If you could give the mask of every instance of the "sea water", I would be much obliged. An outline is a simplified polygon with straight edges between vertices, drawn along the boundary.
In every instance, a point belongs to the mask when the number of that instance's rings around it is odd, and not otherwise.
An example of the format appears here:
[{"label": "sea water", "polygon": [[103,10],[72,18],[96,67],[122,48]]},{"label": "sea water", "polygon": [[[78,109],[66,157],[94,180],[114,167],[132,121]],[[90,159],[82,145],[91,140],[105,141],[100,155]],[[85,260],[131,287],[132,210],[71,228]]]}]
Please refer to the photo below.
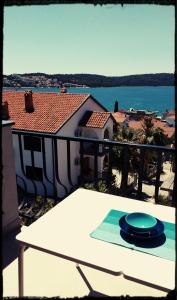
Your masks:
[{"label": "sea water", "polygon": [[[90,94],[99,102],[109,111],[114,111],[114,104],[117,99],[119,106],[119,110],[132,108],[137,109],[143,109],[157,111],[157,115],[161,115],[166,109],[170,110],[175,108],[175,90],[174,86],[137,86],[129,87],[109,87],[87,88],[69,88],[67,89],[69,93],[86,93]],[[35,93],[35,91],[40,92],[58,92],[60,88],[31,88],[18,88],[15,90],[23,90],[32,89]],[[9,89],[11,88],[5,88],[5,90]]]}]

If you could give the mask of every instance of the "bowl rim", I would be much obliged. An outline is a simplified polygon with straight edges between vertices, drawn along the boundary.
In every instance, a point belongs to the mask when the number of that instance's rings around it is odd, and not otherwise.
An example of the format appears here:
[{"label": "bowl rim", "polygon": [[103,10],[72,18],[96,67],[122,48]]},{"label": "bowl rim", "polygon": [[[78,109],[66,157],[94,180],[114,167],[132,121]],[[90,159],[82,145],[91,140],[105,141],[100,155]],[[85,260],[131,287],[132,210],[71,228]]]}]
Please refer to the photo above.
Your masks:
[{"label": "bowl rim", "polygon": [[[132,212],[134,213],[130,213],[125,216],[125,221],[128,225],[134,229],[143,231],[147,231],[153,228],[157,225],[157,219],[153,216],[149,214],[142,212]],[[128,218],[133,215],[135,215],[135,214],[139,215],[143,215],[149,218],[153,221],[153,224],[150,226],[143,227],[132,225],[134,224],[129,223],[129,222]]]}]

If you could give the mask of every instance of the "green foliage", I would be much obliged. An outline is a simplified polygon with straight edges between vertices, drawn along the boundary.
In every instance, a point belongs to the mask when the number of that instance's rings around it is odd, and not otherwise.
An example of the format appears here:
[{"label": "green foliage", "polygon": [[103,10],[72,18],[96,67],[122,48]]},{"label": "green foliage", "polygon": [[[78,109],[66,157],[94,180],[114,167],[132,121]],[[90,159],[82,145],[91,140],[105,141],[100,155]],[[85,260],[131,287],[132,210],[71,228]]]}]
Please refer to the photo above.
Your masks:
[{"label": "green foliage", "polygon": [[154,124],[151,117],[145,117],[144,120],[144,124],[142,125],[144,133],[144,139],[143,144],[147,144],[154,145],[165,146],[167,143],[168,145],[168,138],[165,136],[164,131],[164,130],[158,127],[154,127]]},{"label": "green foliage", "polygon": [[107,192],[107,190],[106,181],[101,179],[100,179],[97,184],[97,188],[96,188],[94,183],[93,182],[91,183],[84,183],[83,187],[86,189],[93,190],[101,192]]},{"label": "green foliage", "polygon": [[[42,196],[38,196],[34,199],[34,204],[32,204],[31,202],[32,208],[28,214],[32,217],[22,217],[21,223],[23,224],[21,225],[29,226],[32,222],[33,224],[34,220],[33,216],[35,216],[40,212],[40,216],[44,215],[45,213],[55,206],[55,200],[50,198],[46,198],[46,199]],[[23,208],[23,212],[25,215],[29,209],[29,207],[25,207],[27,208]],[[41,212],[39,211],[41,210]]]},{"label": "green foliage", "polygon": [[[30,86],[31,83],[26,79],[33,76],[38,76],[38,77],[42,75],[44,77],[43,81],[47,81],[47,79],[52,79],[52,80],[56,79],[58,84],[61,82],[64,83],[71,83],[85,85],[92,87],[101,87],[105,86],[109,87],[120,86],[160,86],[158,85],[165,86],[170,86],[174,85],[174,74],[170,73],[145,74],[136,75],[120,76],[107,76],[92,74],[53,74],[51,75],[37,72],[35,73],[22,74],[12,75],[4,75],[4,79],[11,80],[13,82],[18,83],[22,86]],[[38,83],[40,79],[36,79],[35,82]],[[4,81],[4,87],[6,84]],[[21,75],[20,77],[17,75]]]},{"label": "green foliage", "polygon": [[111,191],[116,188],[116,175],[112,174],[110,175],[108,175],[106,179],[99,179],[97,183],[97,187],[96,187],[94,182],[84,183],[83,186],[85,189],[93,190],[105,193],[109,193]]},{"label": "green foliage", "polygon": [[[169,201],[168,196],[163,195],[159,194],[158,197],[157,201],[156,199],[156,204],[164,205],[165,206],[169,206]],[[154,199],[154,196],[153,197]]]},{"label": "green foliage", "polygon": [[[159,145],[163,146],[169,143],[169,141],[165,135],[163,129],[155,127],[153,121],[151,117],[145,117],[142,125],[142,129],[136,130],[129,128],[122,128],[119,126],[117,126],[113,139],[122,142],[135,143],[140,144]],[[144,166],[144,171],[143,178],[148,179],[150,175],[152,178],[155,173],[150,171],[149,166],[151,164],[153,164],[155,168],[155,163],[157,159],[157,151],[147,150],[145,151]],[[129,155],[128,170],[137,172],[139,168],[140,160],[139,153],[140,153],[138,149],[134,149],[129,147],[128,152]],[[120,147],[113,147],[113,166],[120,170],[122,169],[122,151]]]},{"label": "green foliage", "polygon": [[116,186],[116,175],[112,174],[110,175],[109,175],[106,181],[107,188],[108,190],[111,186],[112,187]]},{"label": "green foliage", "polygon": [[153,135],[154,139],[154,143],[155,145],[159,145],[164,146],[169,143],[169,142],[168,138],[164,135],[164,130],[160,128],[156,128],[154,131]]}]

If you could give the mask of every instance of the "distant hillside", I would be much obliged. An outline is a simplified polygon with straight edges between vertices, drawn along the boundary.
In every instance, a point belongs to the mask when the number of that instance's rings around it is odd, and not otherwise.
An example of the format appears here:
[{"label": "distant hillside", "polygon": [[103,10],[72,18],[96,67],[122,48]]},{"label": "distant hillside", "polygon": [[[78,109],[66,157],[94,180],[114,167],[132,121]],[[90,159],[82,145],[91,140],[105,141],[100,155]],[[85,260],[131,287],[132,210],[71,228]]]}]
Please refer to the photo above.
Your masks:
[{"label": "distant hillside", "polygon": [[172,73],[143,74],[141,75],[117,76],[107,76],[91,74],[51,74],[53,75],[42,73],[28,73],[24,74],[3,75],[3,87],[13,86],[30,87],[30,86],[39,87],[41,86],[46,87],[57,87],[62,84],[66,86],[73,86],[96,87],[104,87],[127,86],[174,86],[174,74]]}]

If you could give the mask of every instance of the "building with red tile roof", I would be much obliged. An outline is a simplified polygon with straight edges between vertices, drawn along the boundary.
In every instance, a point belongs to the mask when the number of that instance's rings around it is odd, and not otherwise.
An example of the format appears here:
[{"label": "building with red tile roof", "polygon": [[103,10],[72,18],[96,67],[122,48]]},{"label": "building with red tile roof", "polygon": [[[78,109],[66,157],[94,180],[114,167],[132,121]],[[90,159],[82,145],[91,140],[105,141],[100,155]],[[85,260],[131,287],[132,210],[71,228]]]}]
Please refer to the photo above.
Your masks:
[{"label": "building with red tile roof", "polygon": [[167,111],[167,116],[170,116],[175,115],[175,110],[171,110]]},{"label": "building with red tile roof", "polygon": [[[115,112],[117,113],[112,113],[112,115],[115,120],[117,124],[137,130],[143,129],[144,119],[144,117],[139,118],[130,118],[130,117],[125,114],[127,113]],[[164,134],[169,138],[170,138],[174,135],[175,131],[175,128],[169,125],[169,123],[164,120],[160,120],[154,117],[152,118],[154,125],[155,129],[156,128],[158,127],[164,130]],[[169,118],[175,119],[173,113],[175,111],[170,111],[170,116]]]},{"label": "building with red tile roof", "polygon": [[[164,130],[164,134],[169,138],[170,138],[174,135],[175,131],[175,128],[174,127],[170,127],[166,122],[159,120],[155,118],[152,119],[152,120],[154,124],[155,129],[156,128],[160,128]],[[136,120],[138,121],[133,120],[129,120],[129,128],[136,129],[134,130],[143,129],[143,123],[144,125],[143,119],[141,120]]]},{"label": "building with red tile roof", "polygon": [[128,125],[128,127],[136,130],[141,129],[143,129],[143,120],[136,120],[138,121],[134,120],[129,120]]},{"label": "building with red tile roof", "polygon": [[167,119],[175,119],[175,115],[171,115],[167,117],[169,118]]},{"label": "building with red tile roof", "polygon": [[[34,193],[34,185],[30,180],[34,180],[34,169],[38,176],[39,180],[35,183],[38,195],[43,195],[44,191],[42,184],[46,186],[48,196],[53,195],[52,183],[54,179],[57,183],[57,195],[64,197],[66,189],[71,188],[68,178],[67,168],[68,162],[68,150],[66,140],[59,139],[55,149],[52,138],[45,137],[45,133],[55,134],[57,136],[80,136],[97,139],[112,138],[113,134],[113,119],[110,113],[93,97],[89,94],[78,94],[68,93],[65,87],[60,93],[33,92],[31,91],[7,91],[3,92],[3,102],[2,111],[3,119],[10,120],[16,123],[11,127],[14,129],[13,140],[15,155],[18,185],[22,188],[24,187],[23,180],[26,184],[28,193]],[[78,184],[80,173],[79,157],[80,157],[80,142],[70,142],[70,160],[71,180],[73,184]],[[94,167],[94,157],[92,149],[88,148],[83,158],[84,172],[87,172]],[[101,174],[103,170],[105,153],[101,147],[99,147],[98,162],[98,173]],[[56,171],[55,161],[58,161],[58,169],[60,181],[55,177]],[[30,136],[27,132],[41,133],[41,135]],[[17,130],[23,130],[24,134],[18,135]],[[88,147],[89,142],[83,145]],[[46,160],[44,165],[44,155]],[[20,166],[23,162],[24,166]],[[43,152],[45,149],[45,156]]]},{"label": "building with red tile roof", "polygon": [[[8,102],[8,107],[10,119],[14,121],[16,125],[13,125],[13,128],[23,130],[43,132],[52,133],[56,133],[79,109],[87,100],[87,99],[91,98],[98,103],[95,99],[88,94],[73,94],[62,92],[64,93],[57,93],[35,92],[32,93],[32,98],[33,112],[27,112],[25,108],[25,91],[16,92],[18,91],[7,91],[3,93],[3,102]],[[102,119],[100,117],[100,122]]]},{"label": "building with red tile roof", "polygon": [[163,118],[170,126],[175,127],[175,119],[176,119],[175,115],[175,111],[173,110],[168,112],[163,116]]}]

